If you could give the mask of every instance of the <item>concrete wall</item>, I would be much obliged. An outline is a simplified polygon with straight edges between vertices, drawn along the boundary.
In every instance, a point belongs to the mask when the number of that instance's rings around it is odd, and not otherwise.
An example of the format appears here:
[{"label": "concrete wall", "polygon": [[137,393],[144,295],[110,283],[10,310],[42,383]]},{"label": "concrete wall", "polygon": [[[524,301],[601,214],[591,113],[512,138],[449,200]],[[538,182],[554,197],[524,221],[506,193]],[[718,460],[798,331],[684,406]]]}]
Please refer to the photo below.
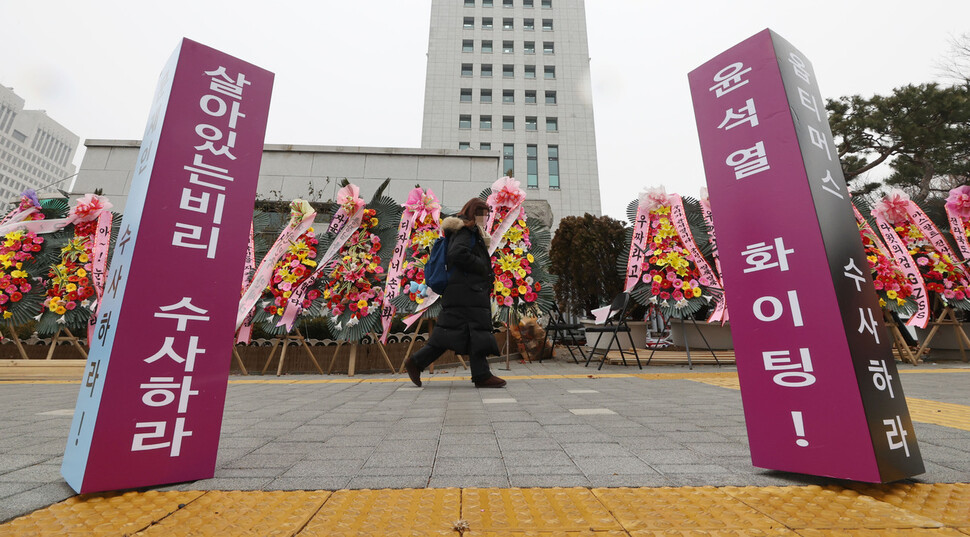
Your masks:
[{"label": "concrete wall", "polygon": [[[360,187],[362,196],[368,200],[384,180],[390,177],[391,181],[386,194],[402,203],[416,184],[433,190],[446,208],[457,210],[469,199],[491,185],[500,175],[500,160],[498,151],[473,151],[316,146],[266,145],[264,149],[257,194],[259,199],[288,201],[299,196],[316,202],[333,199],[338,188],[337,183],[345,178]],[[140,142],[119,140],[87,140],[85,154],[73,192],[81,194],[100,188],[111,200],[117,211],[122,211],[127,199]]]}]

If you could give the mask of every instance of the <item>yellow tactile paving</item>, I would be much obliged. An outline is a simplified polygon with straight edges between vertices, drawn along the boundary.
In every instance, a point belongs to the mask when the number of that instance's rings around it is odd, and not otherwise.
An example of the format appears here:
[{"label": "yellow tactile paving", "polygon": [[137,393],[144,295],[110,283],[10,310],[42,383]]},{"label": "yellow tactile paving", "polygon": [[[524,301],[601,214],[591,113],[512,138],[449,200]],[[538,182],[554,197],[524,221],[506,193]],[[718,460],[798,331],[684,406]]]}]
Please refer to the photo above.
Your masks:
[{"label": "yellow tactile paving", "polygon": [[940,522],[897,507],[851,490],[833,486],[821,487],[817,486],[789,487],[725,487],[720,489],[791,529],[868,529],[891,528],[938,528],[944,525]]},{"label": "yellow tactile paving", "polygon": [[962,527],[970,531],[970,483],[939,484],[900,483],[880,485],[859,484],[851,486],[858,492],[909,511],[943,522],[948,526]]},{"label": "yellow tactile paving", "polygon": [[727,376],[719,378],[688,378],[693,381],[730,389],[740,390],[739,380],[736,374],[733,374],[732,378]]},{"label": "yellow tactile paving", "polygon": [[764,529],[751,528],[747,529],[677,530],[636,530],[628,532],[631,537],[798,537],[797,533],[791,530],[784,528]]},{"label": "yellow tactile paving", "polygon": [[756,528],[765,530],[783,527],[779,523],[715,487],[685,487],[675,488],[666,487],[662,488],[604,488],[592,489],[595,495],[619,521],[625,530],[703,530]]},{"label": "yellow tactile paving", "polygon": [[611,514],[597,499],[589,489],[579,488],[523,488],[506,489],[462,489],[462,517],[473,531],[591,531],[622,530],[621,526]]},{"label": "yellow tactile paving", "polygon": [[[517,531],[504,530],[500,531],[467,531],[462,534],[462,537],[629,537],[630,534],[624,531],[609,530],[605,531],[580,530],[576,531],[561,530],[547,531]],[[455,532],[455,536],[458,537],[458,532]]]},{"label": "yellow tactile paving", "polygon": [[341,490],[334,493],[298,535],[302,537],[329,536],[401,536],[416,537],[425,536],[458,535],[453,526],[460,518],[460,488],[448,489],[395,489],[373,490]]},{"label": "yellow tactile paving", "polygon": [[907,402],[910,412],[911,418],[915,421],[933,424],[970,431],[970,406],[906,397]]},{"label": "yellow tactile paving", "polygon": [[105,494],[77,496],[9,522],[0,526],[0,537],[61,537],[67,535],[113,536],[133,534],[166,517],[205,494],[201,491],[187,492],[164,492],[151,491],[143,493],[131,492],[121,494]]},{"label": "yellow tactile paving", "polygon": [[135,534],[136,537],[183,537],[208,535],[223,536],[248,536],[287,537],[297,534],[317,512],[331,494],[326,491],[306,492],[302,491],[288,492],[277,491],[255,494],[237,491],[210,491],[157,524]]},{"label": "yellow tactile paving", "polygon": [[880,529],[827,529],[823,530],[815,529],[804,529],[798,530],[797,535],[804,537],[965,537],[965,535],[956,529],[948,528],[933,529],[919,528],[884,528]]}]

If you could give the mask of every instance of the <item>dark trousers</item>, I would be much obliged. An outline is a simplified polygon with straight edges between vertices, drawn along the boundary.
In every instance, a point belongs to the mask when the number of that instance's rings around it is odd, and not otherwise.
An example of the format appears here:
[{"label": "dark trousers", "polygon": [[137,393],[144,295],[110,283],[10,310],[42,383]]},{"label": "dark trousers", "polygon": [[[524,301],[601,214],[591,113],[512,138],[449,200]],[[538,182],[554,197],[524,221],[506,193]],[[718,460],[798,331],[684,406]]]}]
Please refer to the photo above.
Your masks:
[{"label": "dark trousers", "polygon": [[[486,353],[472,352],[469,358],[472,380],[474,382],[478,382],[486,380],[492,376],[489,367]],[[444,353],[447,349],[428,344],[423,347],[414,354],[411,358],[421,371],[425,370],[428,367]]]}]

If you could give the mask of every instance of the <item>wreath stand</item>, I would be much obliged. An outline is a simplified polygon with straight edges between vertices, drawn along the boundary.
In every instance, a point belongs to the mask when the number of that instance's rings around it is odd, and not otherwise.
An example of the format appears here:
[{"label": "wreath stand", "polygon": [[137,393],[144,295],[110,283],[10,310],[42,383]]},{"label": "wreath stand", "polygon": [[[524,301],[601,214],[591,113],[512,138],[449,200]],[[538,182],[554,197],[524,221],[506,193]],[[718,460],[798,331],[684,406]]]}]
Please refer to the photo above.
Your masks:
[{"label": "wreath stand", "polygon": [[[392,374],[398,369],[392,363],[384,347],[376,333],[370,333],[369,335],[372,339],[372,344],[376,344]],[[350,377],[354,376],[356,371],[356,362],[357,354],[360,342],[355,340],[351,345],[347,374]],[[338,343],[329,363],[326,374],[331,374],[338,354],[341,347],[346,341],[340,340]]]},{"label": "wreath stand", "polygon": [[300,332],[298,328],[294,328],[293,330],[282,337],[278,337],[274,338],[270,354],[260,374],[264,374],[273,360],[276,349],[282,342],[282,344],[277,371],[277,376],[281,376],[288,345],[293,341],[298,345],[302,345],[310,359],[321,374],[325,374],[324,373],[309,347],[304,337]]},{"label": "wreath stand", "polygon": [[[422,317],[419,321],[414,333],[416,335],[412,338],[405,355],[398,373],[402,375],[405,371],[404,361],[411,357],[414,344],[418,338],[416,336],[419,332],[426,318]],[[468,369],[468,366],[460,354],[454,353],[464,369]],[[429,336],[433,326],[434,320],[428,318],[429,330]],[[433,375],[434,371],[434,362],[429,366],[429,370]]]},{"label": "wreath stand", "polygon": [[510,360],[511,327],[513,322],[515,307],[509,307],[506,324],[506,333],[504,349],[505,367],[498,369],[505,371],[511,371]]},{"label": "wreath stand", "polygon": [[[963,362],[967,362],[968,358],[965,351],[967,347],[970,347],[970,338],[962,328],[960,323],[956,318],[954,310],[951,306],[946,306],[936,320],[931,322],[932,328],[918,351],[916,356],[922,356],[924,351],[928,352],[929,346],[941,326],[951,326],[956,334],[956,338],[960,347],[961,356]],[[937,303],[940,301],[937,296]]]},{"label": "wreath stand", "polygon": [[[694,327],[704,342],[707,349],[712,355],[717,366],[721,365],[716,354],[704,335],[693,316],[690,319]],[[687,337],[686,323],[683,317],[679,317],[681,328],[684,336],[684,346],[686,353],[689,369],[692,370],[692,359]],[[645,365],[649,365],[658,348],[654,345]],[[671,317],[666,320],[663,330],[669,333],[670,324],[674,318]]]},{"label": "wreath stand", "polygon": [[890,311],[884,308],[883,311],[885,324],[893,339],[893,345],[900,355],[903,360],[907,361],[913,365],[917,365],[922,362],[918,354],[914,355],[901,332],[899,327],[893,318]]},{"label": "wreath stand", "polygon": [[240,356],[237,350],[235,342],[232,346],[233,355],[244,376],[248,376],[248,372],[244,365]]},{"label": "wreath stand", "polygon": [[22,359],[26,360],[29,359],[24,349],[19,337],[16,332],[12,323],[7,323],[8,328],[12,338],[17,348]]},{"label": "wreath stand", "polygon": [[[85,360],[88,358],[88,354],[81,345],[77,337],[73,335],[69,329],[65,326],[60,326],[59,330],[52,337],[48,353],[46,359],[51,360],[59,340],[69,340],[77,350],[78,350]],[[19,340],[15,340],[19,347],[20,345]],[[63,337],[61,333],[67,333]]]}]

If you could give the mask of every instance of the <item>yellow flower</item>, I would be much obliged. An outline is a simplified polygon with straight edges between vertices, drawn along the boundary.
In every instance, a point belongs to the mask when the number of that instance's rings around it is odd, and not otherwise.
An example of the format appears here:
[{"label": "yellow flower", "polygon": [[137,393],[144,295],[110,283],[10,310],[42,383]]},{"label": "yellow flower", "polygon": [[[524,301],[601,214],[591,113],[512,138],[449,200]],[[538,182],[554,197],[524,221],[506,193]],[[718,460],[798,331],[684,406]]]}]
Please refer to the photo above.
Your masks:
[{"label": "yellow flower", "polygon": [[905,305],[906,301],[905,300],[901,298],[897,298],[896,301],[897,301],[897,305],[901,306]]},{"label": "yellow flower", "polygon": [[64,315],[66,312],[67,311],[66,308],[62,307],[58,307],[54,312],[60,315]]},{"label": "yellow flower", "polygon": [[530,263],[534,262],[534,256],[530,253],[531,254],[527,254],[526,258]]},{"label": "yellow flower", "polygon": [[521,269],[518,269],[517,273],[520,278],[525,278],[527,274],[527,272],[523,269],[519,268]]},{"label": "yellow flower", "polygon": [[292,292],[293,291],[286,291],[283,293],[283,297],[285,298],[289,298],[291,296]]},{"label": "yellow flower", "polygon": [[366,308],[368,304],[366,300],[362,299],[360,300],[359,300],[357,304],[358,308]]},{"label": "yellow flower", "polygon": [[504,287],[503,283],[499,280],[495,280],[494,284],[494,288],[496,292],[501,292]]},{"label": "yellow flower", "polygon": [[513,252],[517,255],[522,255],[523,253],[523,252],[522,248],[518,248],[518,247],[513,250]]},{"label": "yellow flower", "polygon": [[527,293],[529,289],[525,285],[521,285],[518,288],[519,295]]},{"label": "yellow flower", "polygon": [[653,276],[653,281],[657,283],[661,283],[663,279],[663,277],[658,274]]},{"label": "yellow flower", "polygon": [[511,290],[507,288],[504,288],[501,293],[502,295],[507,297],[511,295]]},{"label": "yellow flower", "polygon": [[695,287],[692,291],[694,297],[700,297],[702,293],[701,289],[699,287]]},{"label": "yellow flower", "polygon": [[79,269],[77,272],[78,276],[83,278],[87,276],[87,274],[86,270],[82,269]]},{"label": "yellow flower", "polygon": [[888,290],[886,294],[886,296],[890,299],[896,299],[897,297],[898,296],[896,291],[892,290]]},{"label": "yellow flower", "polygon": [[331,297],[331,293],[330,289],[326,289],[323,294],[323,298],[325,299],[329,299]]},{"label": "yellow flower", "polygon": [[886,302],[884,299],[880,298],[879,300],[879,304],[881,307],[885,307],[886,306]]},{"label": "yellow flower", "polygon": [[66,288],[68,292],[72,292],[76,290],[77,288],[77,286],[73,283],[71,283],[67,285]]},{"label": "yellow flower", "polygon": [[83,263],[85,263],[89,261],[89,256],[86,254],[81,254],[79,257],[79,261]]},{"label": "yellow flower", "polygon": [[13,315],[12,313],[8,311],[4,311],[3,316],[4,319],[8,319],[12,317]]}]

